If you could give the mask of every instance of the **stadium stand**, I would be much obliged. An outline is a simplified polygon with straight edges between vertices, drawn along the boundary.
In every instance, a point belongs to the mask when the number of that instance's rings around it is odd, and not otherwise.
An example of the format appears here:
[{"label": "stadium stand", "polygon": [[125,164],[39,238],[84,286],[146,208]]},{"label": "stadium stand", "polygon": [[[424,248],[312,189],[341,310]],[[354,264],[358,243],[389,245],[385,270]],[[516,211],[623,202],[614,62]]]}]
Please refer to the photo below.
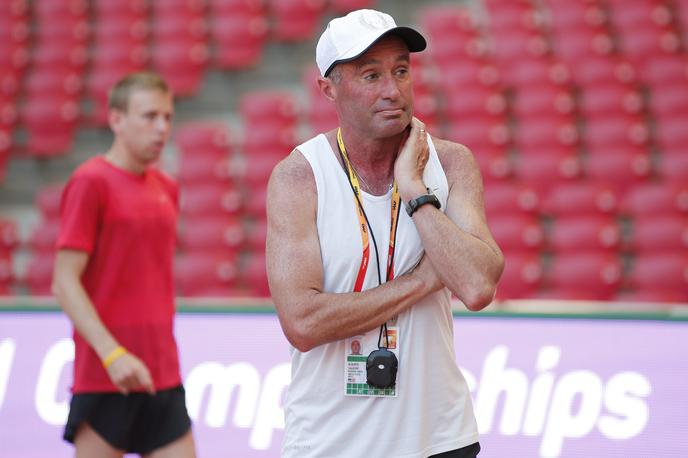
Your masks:
[{"label": "stadium stand", "polygon": [[[487,219],[506,255],[506,269],[497,297],[657,301],[686,301],[686,269],[688,193],[688,5],[685,0],[484,0],[404,2],[357,0],[153,0],[93,1],[10,0],[0,3],[0,186],[6,187],[0,204],[30,207],[30,224],[3,219],[0,230],[13,232],[13,242],[0,242],[0,294],[48,294],[61,184],[75,164],[104,144],[107,88],[125,72],[154,68],[170,80],[179,98],[177,128],[164,165],[176,173],[181,189],[178,278],[180,296],[267,295],[263,248],[265,237],[265,189],[272,167],[306,136],[336,127],[334,107],[319,93],[311,54],[320,29],[327,19],[350,9],[371,6],[392,11],[400,22],[416,23],[428,37],[429,52],[413,57],[416,113],[435,135],[464,143],[472,149],[483,174]],[[5,175],[14,169],[34,178],[28,181]]]}]

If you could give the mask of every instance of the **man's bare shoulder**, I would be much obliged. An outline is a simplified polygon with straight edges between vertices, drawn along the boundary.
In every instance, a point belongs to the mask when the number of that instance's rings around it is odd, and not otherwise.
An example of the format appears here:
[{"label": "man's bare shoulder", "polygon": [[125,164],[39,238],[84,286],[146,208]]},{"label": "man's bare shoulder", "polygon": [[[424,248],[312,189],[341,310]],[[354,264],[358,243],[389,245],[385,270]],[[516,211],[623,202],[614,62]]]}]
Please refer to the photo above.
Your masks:
[{"label": "man's bare shoulder", "polygon": [[463,144],[439,138],[433,137],[432,140],[445,173],[450,181],[456,181],[454,180],[461,177],[463,182],[468,178],[476,179],[480,180],[480,174],[477,163],[471,150]]},{"label": "man's bare shoulder", "polygon": [[269,185],[270,191],[292,191],[315,193],[316,187],[314,175],[311,166],[303,155],[298,149],[294,149],[291,153],[277,164],[272,171]]}]

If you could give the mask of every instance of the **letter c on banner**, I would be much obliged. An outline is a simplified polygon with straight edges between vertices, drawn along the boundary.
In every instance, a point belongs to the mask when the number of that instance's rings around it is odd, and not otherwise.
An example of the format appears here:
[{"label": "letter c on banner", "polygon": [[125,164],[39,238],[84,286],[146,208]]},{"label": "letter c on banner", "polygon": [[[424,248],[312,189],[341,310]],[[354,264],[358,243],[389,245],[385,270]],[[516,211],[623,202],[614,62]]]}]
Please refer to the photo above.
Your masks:
[{"label": "letter c on banner", "polygon": [[40,417],[47,423],[53,425],[65,425],[69,410],[69,404],[67,399],[61,402],[57,402],[57,390],[62,372],[65,366],[74,360],[74,345],[71,338],[66,338],[60,340],[51,347],[47,352],[41,366],[38,378],[35,395],[35,403],[36,409]]}]

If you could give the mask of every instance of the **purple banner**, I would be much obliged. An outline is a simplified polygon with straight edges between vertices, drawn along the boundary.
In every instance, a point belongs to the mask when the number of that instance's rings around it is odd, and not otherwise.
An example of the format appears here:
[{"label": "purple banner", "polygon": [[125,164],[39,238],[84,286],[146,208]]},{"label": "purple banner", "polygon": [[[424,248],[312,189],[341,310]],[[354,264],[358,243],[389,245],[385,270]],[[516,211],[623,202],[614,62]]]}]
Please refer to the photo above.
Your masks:
[{"label": "purple banner", "polygon": [[[472,389],[475,410],[481,432],[482,458],[511,456],[526,457],[688,457],[688,440],[683,432],[688,421],[688,321],[641,321],[535,318],[473,317],[455,319],[455,341],[458,361]],[[177,320],[177,332],[188,404],[200,457],[278,457],[283,434],[282,399],[290,378],[288,346],[275,315],[231,314],[180,314]],[[73,457],[73,448],[60,440],[67,413],[73,354],[69,322],[59,313],[0,313],[0,458]]]}]

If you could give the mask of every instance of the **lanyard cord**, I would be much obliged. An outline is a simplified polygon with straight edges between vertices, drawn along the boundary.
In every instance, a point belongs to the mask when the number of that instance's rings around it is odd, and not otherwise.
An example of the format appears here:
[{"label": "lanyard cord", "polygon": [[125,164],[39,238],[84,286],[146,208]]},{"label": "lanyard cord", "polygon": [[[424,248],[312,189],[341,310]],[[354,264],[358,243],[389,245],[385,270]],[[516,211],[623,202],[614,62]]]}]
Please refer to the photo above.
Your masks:
[{"label": "lanyard cord", "polygon": [[[370,233],[375,250],[377,268],[378,284],[382,285],[378,248],[374,234],[361,200],[359,180],[349,160],[343,140],[340,127],[337,132],[339,155],[347,170],[347,177],[356,201],[363,248],[363,254],[354,288],[355,292],[361,292],[368,265],[369,253],[368,233]],[[394,270],[393,266],[397,228],[399,216],[400,200],[396,179],[393,183],[393,192],[391,206],[391,214],[390,237],[386,275],[386,282],[394,278]],[[386,344],[385,349],[390,345],[386,322],[381,325],[378,341],[378,347],[382,348],[381,344],[383,332],[384,332]]]}]

